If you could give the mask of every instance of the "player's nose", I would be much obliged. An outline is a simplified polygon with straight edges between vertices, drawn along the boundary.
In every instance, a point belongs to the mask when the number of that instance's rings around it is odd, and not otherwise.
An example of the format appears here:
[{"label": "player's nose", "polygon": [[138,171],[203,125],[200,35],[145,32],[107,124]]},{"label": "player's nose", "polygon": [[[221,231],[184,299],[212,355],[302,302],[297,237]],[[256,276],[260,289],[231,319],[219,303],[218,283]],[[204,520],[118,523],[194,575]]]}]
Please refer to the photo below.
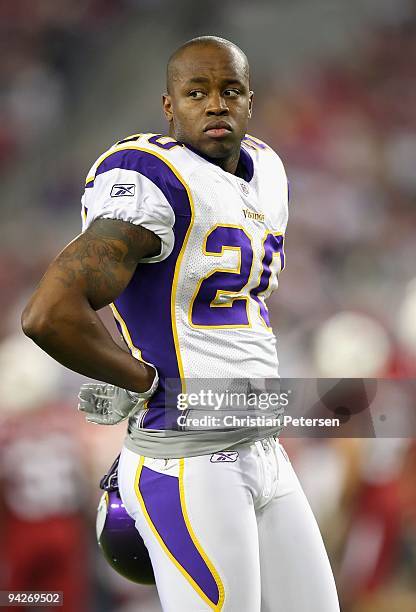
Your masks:
[{"label": "player's nose", "polygon": [[212,93],[208,98],[206,109],[206,114],[210,116],[218,116],[227,115],[229,112],[229,110],[226,99],[219,93]]}]

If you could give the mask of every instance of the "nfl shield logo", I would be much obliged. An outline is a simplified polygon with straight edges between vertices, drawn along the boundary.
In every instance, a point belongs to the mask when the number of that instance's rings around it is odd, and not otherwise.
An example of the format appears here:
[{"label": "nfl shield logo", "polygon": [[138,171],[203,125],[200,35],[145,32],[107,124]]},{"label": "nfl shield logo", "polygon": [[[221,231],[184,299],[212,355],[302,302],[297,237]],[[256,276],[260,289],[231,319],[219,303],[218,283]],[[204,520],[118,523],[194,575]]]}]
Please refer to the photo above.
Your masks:
[{"label": "nfl shield logo", "polygon": [[245,196],[249,194],[249,188],[247,184],[245,183],[240,183],[240,187]]}]

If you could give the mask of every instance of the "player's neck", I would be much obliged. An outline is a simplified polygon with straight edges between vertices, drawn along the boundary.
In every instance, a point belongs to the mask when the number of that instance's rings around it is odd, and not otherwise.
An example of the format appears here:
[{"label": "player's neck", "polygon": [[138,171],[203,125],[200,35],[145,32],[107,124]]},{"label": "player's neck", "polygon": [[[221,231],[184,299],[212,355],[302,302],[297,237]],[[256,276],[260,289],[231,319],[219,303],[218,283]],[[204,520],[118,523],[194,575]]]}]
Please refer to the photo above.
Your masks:
[{"label": "player's neck", "polygon": [[240,156],[240,151],[226,158],[214,158],[207,155],[190,145],[185,145],[202,157],[208,161],[218,166],[223,170],[232,174],[236,174],[239,162]]},{"label": "player's neck", "polygon": [[231,156],[226,158],[220,159],[215,159],[211,160],[217,165],[223,169],[223,170],[232,174],[236,174],[237,169],[240,156],[240,149]]}]

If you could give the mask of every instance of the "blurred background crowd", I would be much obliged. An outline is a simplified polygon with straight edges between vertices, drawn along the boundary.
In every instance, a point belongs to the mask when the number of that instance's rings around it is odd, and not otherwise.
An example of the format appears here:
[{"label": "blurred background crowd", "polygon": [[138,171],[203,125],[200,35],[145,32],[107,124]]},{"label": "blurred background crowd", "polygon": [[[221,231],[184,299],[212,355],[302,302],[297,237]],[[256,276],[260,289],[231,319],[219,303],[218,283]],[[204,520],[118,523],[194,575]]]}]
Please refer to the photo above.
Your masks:
[{"label": "blurred background crowd", "polygon": [[[124,426],[108,430],[86,425],[75,409],[75,397],[81,378],[54,364],[19,334],[20,311],[53,255],[79,232],[82,182],[95,158],[116,140],[136,132],[166,132],[158,101],[164,88],[164,66],[171,51],[187,39],[200,34],[217,34],[238,43],[250,58],[256,107],[249,131],[272,146],[282,156],[290,181],[290,220],[286,240],[287,267],[269,306],[277,333],[282,377],[361,377],[394,379],[397,383],[388,401],[399,417],[406,393],[399,381],[416,375],[416,2],[412,0],[258,0],[206,0],[201,7],[188,0],[5,0],[0,2],[0,205],[1,211],[0,274],[0,589],[57,589],[65,591],[64,612],[119,612],[160,610],[153,588],[131,585],[107,567],[94,542],[95,511],[99,496],[98,481],[115,456],[123,438]],[[312,504],[326,540],[345,612],[410,612],[416,610],[416,445],[413,438],[384,438],[372,439],[289,439],[286,446]]]}]

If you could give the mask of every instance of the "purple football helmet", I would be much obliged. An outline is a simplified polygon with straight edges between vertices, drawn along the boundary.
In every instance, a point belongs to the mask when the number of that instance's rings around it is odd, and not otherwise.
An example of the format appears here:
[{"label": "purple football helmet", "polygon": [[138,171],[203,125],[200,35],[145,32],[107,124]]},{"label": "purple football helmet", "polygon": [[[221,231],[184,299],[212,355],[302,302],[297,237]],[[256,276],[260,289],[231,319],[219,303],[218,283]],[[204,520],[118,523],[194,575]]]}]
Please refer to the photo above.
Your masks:
[{"label": "purple football helmet", "polygon": [[118,489],[117,472],[119,458],[118,456],[109,471],[102,479],[99,487],[104,490],[98,508],[96,526],[98,543],[108,563],[122,576],[134,582],[142,584],[155,584],[153,571],[147,548],[135,526],[135,522],[128,514],[122,502]]}]

